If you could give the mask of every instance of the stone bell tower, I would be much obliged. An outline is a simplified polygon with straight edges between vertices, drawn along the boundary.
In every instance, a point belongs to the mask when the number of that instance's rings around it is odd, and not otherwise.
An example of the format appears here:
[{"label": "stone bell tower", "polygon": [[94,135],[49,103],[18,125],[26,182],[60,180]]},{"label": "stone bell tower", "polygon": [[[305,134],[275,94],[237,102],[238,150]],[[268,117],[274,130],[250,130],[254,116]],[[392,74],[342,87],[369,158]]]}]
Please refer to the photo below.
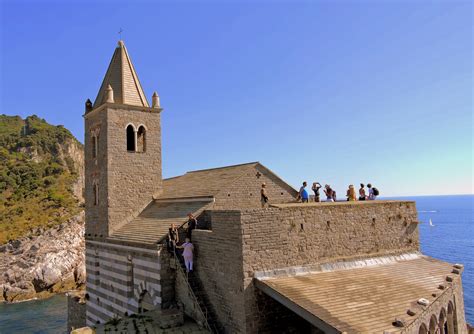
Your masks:
[{"label": "stone bell tower", "polygon": [[85,120],[85,186],[86,238],[106,238],[118,227],[130,220],[152,201],[153,195],[160,194],[162,187],[161,139],[160,103],[158,93],[153,94],[151,108],[148,103],[123,41],[119,41],[111,60],[94,104],[89,99],[86,103]]}]

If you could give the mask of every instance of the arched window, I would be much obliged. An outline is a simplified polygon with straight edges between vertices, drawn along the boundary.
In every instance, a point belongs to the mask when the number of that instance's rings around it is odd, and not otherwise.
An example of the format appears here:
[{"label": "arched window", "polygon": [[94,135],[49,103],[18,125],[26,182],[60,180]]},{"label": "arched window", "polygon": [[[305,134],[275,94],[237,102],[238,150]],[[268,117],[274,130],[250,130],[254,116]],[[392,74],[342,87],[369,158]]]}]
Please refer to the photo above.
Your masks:
[{"label": "arched window", "polygon": [[440,312],[438,324],[439,329],[440,329],[439,333],[442,334],[446,334],[448,333],[447,329],[446,312],[446,311],[443,307]]},{"label": "arched window", "polygon": [[448,331],[447,332],[448,334],[452,334],[457,333],[456,313],[455,309],[454,304],[450,301],[448,305],[447,318],[447,327]]},{"label": "arched window", "polygon": [[135,152],[136,150],[135,135],[135,131],[133,125],[129,124],[126,129],[127,145],[127,151]]},{"label": "arched window", "polygon": [[437,320],[435,315],[432,315],[431,319],[430,317],[429,330],[429,334],[435,334],[437,329]]},{"label": "arched window", "polygon": [[427,334],[428,332],[427,328],[425,324],[422,324],[419,329],[419,334]]},{"label": "arched window", "polygon": [[140,126],[139,127],[137,133],[137,152],[145,152],[146,150],[146,130],[144,126],[142,125]]}]

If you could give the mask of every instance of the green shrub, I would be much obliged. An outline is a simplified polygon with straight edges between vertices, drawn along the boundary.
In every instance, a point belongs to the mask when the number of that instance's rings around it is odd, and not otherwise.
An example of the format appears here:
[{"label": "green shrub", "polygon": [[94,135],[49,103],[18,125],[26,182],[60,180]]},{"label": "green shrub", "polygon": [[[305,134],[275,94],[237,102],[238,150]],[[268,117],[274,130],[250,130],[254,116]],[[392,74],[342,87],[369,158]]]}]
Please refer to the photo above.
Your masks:
[{"label": "green shrub", "polygon": [[73,142],[82,147],[67,129],[61,126],[52,126],[42,119],[33,115],[24,120],[18,116],[12,116],[0,115],[0,245],[11,239],[15,239],[24,235],[35,227],[44,227],[62,223],[80,211],[77,200],[72,193],[72,184],[76,181],[78,176],[73,161],[70,157],[64,157],[65,162],[62,162],[58,155],[60,145]]}]

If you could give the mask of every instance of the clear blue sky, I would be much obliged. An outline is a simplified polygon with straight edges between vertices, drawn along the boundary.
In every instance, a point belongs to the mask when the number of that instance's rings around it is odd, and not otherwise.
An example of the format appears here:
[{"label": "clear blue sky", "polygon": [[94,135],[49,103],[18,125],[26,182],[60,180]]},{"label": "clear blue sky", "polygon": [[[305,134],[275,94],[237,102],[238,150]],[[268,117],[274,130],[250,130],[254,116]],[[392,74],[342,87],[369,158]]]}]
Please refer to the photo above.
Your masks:
[{"label": "clear blue sky", "polygon": [[1,113],[26,116],[34,113],[54,124],[64,124],[82,141],[84,100],[95,98],[118,39],[118,28],[124,29],[123,37],[149,101],[154,90],[159,92],[164,110],[162,115],[164,176],[169,177],[192,170],[259,160],[297,188],[302,180],[332,184],[342,197],[348,184],[373,182],[384,195],[452,194],[473,193],[473,51],[473,7],[470,1],[382,1],[242,2],[66,1],[2,1],[1,5]]}]

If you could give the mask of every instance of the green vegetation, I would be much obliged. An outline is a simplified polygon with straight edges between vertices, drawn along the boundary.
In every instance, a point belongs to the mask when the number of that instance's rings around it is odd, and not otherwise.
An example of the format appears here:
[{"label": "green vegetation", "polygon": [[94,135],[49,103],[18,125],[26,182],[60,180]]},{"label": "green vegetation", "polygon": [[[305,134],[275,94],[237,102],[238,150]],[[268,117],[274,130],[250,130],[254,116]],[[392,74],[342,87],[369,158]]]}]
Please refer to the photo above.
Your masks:
[{"label": "green vegetation", "polygon": [[72,158],[65,155],[65,148],[69,145],[75,145],[82,146],[67,129],[61,126],[53,126],[36,116],[30,116],[24,120],[18,116],[12,116],[0,115],[0,244],[22,237],[38,227],[48,228],[64,222],[79,211],[78,200],[73,196],[72,187],[78,177],[79,172]]}]

